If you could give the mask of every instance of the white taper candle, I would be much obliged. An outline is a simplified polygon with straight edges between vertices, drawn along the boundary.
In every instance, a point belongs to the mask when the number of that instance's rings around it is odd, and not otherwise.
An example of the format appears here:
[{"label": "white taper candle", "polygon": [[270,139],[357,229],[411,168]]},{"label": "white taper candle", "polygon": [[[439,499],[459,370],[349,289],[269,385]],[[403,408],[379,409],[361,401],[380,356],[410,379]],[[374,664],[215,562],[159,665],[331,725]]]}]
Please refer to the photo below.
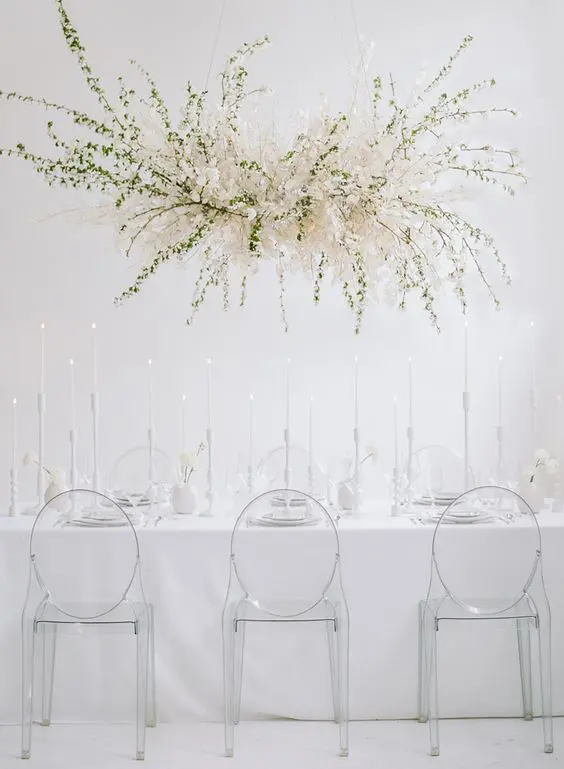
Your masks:
[{"label": "white taper candle", "polygon": [[74,432],[76,429],[76,407],[75,384],[75,375],[74,360],[69,358],[70,374],[70,391],[71,413],[71,428]]},{"label": "white taper candle", "polygon": [[40,391],[42,394],[45,390],[45,324],[42,322],[40,325],[40,343],[41,347],[40,360]]},{"label": "white taper candle", "polygon": [[92,392],[96,393],[98,389],[98,377],[97,354],[97,344],[96,323],[94,322],[91,324],[92,334]]},{"label": "white taper candle", "polygon": [[153,397],[152,374],[152,359],[148,359],[148,398],[149,420],[149,429],[152,430],[153,428]]},{"label": "white taper candle", "polygon": [[184,455],[186,451],[186,446],[185,442],[186,434],[186,394],[182,394],[181,417],[181,454]]},{"label": "white taper candle", "polygon": [[17,398],[14,397],[12,401],[12,470],[16,473],[18,464],[17,457]]},{"label": "white taper candle", "polygon": [[252,393],[249,396],[249,469],[253,469],[254,457],[254,397]]},{"label": "white taper candle", "polygon": [[207,408],[208,430],[212,430],[212,399],[211,392],[212,370],[212,359],[208,357],[207,362]]}]

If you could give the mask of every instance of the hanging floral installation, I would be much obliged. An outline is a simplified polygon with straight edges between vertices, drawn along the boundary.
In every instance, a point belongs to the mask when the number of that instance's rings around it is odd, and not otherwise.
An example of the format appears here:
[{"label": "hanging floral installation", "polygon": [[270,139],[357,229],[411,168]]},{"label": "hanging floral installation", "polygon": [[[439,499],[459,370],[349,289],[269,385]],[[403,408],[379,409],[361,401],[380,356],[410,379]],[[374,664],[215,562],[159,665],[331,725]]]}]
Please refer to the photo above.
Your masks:
[{"label": "hanging floral installation", "polygon": [[99,105],[97,116],[40,98],[0,91],[0,98],[38,105],[74,127],[65,139],[50,118],[46,127],[55,152],[51,158],[39,155],[21,143],[0,153],[28,160],[49,185],[93,191],[109,201],[103,208],[124,239],[125,256],[141,260],[137,277],[115,301],[119,303],[140,292],[146,281],[168,262],[196,260],[200,271],[196,279],[189,324],[213,287],[221,288],[225,308],[229,305],[235,284],[238,303],[244,305],[250,279],[265,261],[274,262],[280,285],[278,293],[285,325],[284,282],[289,273],[304,273],[311,282],[313,302],[320,302],[322,283],[327,279],[339,284],[359,330],[367,303],[386,291],[402,309],[410,292],[418,294],[433,324],[438,325],[435,302],[438,293],[451,286],[464,308],[467,273],[475,269],[497,304],[491,278],[492,270],[508,280],[505,266],[491,237],[456,210],[460,194],[475,181],[496,186],[513,196],[513,184],[524,179],[518,152],[460,138],[477,119],[517,114],[511,109],[476,106],[476,96],[496,83],[487,79],[452,93],[444,91],[444,82],[461,53],[473,40],[468,35],[435,77],[418,86],[406,104],[397,100],[393,81],[387,89],[379,76],[371,80],[372,104],[366,115],[320,113],[284,145],[269,126],[244,119],[243,106],[264,89],[247,91],[247,60],[269,42],[267,37],[240,47],[221,71],[221,96],[218,103],[210,106],[207,92],[187,84],[181,119],[174,121],[152,77],[132,61],[144,81],[141,94],[119,77],[116,98],[112,99],[92,70],[83,45],[62,0],[55,0],[64,37]]}]

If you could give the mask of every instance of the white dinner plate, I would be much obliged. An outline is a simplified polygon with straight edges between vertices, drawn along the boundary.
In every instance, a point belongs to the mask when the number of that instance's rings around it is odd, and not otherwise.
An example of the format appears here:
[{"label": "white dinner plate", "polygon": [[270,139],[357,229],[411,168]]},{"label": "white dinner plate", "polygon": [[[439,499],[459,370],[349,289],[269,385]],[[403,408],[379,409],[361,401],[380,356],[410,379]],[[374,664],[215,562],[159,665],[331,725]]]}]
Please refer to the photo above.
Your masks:
[{"label": "white dinner plate", "polygon": [[315,524],[319,522],[319,518],[311,517],[305,517],[292,519],[276,517],[268,517],[265,515],[254,519],[253,523],[256,525],[268,527],[291,527],[311,525]]}]

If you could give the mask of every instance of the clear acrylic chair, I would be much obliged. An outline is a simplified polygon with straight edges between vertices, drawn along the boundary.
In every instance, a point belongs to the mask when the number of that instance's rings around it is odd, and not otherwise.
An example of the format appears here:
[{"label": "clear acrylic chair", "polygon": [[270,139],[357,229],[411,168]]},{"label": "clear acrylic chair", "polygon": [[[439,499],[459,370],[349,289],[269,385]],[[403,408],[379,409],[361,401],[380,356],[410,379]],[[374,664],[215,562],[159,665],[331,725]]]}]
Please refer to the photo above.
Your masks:
[{"label": "clear acrylic chair", "polygon": [[[327,474],[314,458],[310,465],[310,456],[307,450],[298,445],[289,445],[289,461],[290,481],[288,485],[294,489],[299,489],[321,500],[327,497]],[[272,450],[261,459],[257,467],[257,485],[261,484],[263,489],[275,490],[286,486],[285,472],[286,466],[286,447],[282,445]]]},{"label": "clear acrylic chair", "polygon": [[[430,724],[430,755],[439,756],[439,722],[437,664],[437,634],[442,622],[477,620],[509,620],[515,623],[519,656],[524,720],[531,720],[533,716],[530,629],[536,629],[538,640],[541,698],[545,753],[553,752],[551,676],[551,614],[543,576],[540,531],[537,518],[525,500],[509,489],[493,486],[484,486],[465,492],[442,513],[435,527],[432,544],[431,576],[427,596],[419,607],[419,720]],[[473,536],[481,524],[488,527],[487,539]],[[472,523],[472,531],[468,531],[468,523]]]},{"label": "clear acrylic chair", "polygon": [[[445,446],[439,445],[430,445],[422,447],[413,453],[412,462],[412,497],[415,499],[427,496],[433,498],[440,494],[458,495],[465,490],[464,463],[463,457],[455,451]],[[408,470],[406,464],[404,471],[406,477]],[[471,483],[473,483],[473,477],[471,472]]]},{"label": "clear acrylic chair", "polygon": [[300,491],[284,489],[268,491],[258,496],[245,507],[236,521],[231,538],[230,579],[223,611],[223,636],[225,753],[229,758],[234,753],[234,727],[239,721],[242,688],[245,635],[247,625],[254,623],[301,623],[312,622],[324,624],[326,628],[333,699],[334,719],[339,724],[340,756],[348,756],[349,620],[349,613],[341,583],[338,533],[330,516],[318,501]]},{"label": "clear acrylic chair", "polygon": [[[34,521],[30,539],[30,564],[28,588],[22,618],[22,735],[21,758],[30,758],[35,694],[40,689],[41,724],[48,727],[51,722],[57,636],[62,632],[97,632],[131,633],[136,643],[137,699],[136,728],[136,760],[145,759],[145,727],[156,725],[153,610],[144,597],[140,571],[139,545],[136,532],[128,516],[113,500],[92,490],[72,490],[60,493],[43,507]],[[111,571],[108,564],[111,555]]]},{"label": "clear acrylic chair", "polygon": [[157,447],[153,447],[152,453],[148,444],[131,448],[125,452],[116,460],[109,474],[108,487],[108,494],[123,506],[136,508],[149,512],[154,506],[167,501],[171,489],[175,481],[175,470],[173,464],[167,454]]}]

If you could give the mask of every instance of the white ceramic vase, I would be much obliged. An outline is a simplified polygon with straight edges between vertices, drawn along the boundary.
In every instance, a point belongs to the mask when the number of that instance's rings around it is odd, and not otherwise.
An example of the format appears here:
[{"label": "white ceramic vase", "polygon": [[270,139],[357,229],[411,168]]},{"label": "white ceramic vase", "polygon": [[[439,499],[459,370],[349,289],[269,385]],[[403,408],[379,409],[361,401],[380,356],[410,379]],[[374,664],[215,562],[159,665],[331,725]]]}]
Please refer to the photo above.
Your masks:
[{"label": "white ceramic vase", "polygon": [[523,478],[520,488],[521,495],[527,501],[534,513],[539,513],[544,507],[545,503],[545,499],[553,499],[555,490],[554,487],[554,476],[549,475],[544,467],[538,467],[535,471],[533,483],[530,481],[530,477]]},{"label": "white ceramic vase", "polygon": [[197,511],[198,505],[198,496],[195,488],[189,483],[181,483],[174,486],[172,494],[172,503],[174,510],[177,514],[193,514]]},{"label": "white ceramic vase", "polygon": [[[55,497],[59,494],[67,490],[66,487],[60,485],[54,481],[51,481],[47,487],[44,493],[44,501],[47,505]],[[66,511],[62,509],[65,504],[64,500],[60,500],[53,503],[54,508],[62,512]]]}]

